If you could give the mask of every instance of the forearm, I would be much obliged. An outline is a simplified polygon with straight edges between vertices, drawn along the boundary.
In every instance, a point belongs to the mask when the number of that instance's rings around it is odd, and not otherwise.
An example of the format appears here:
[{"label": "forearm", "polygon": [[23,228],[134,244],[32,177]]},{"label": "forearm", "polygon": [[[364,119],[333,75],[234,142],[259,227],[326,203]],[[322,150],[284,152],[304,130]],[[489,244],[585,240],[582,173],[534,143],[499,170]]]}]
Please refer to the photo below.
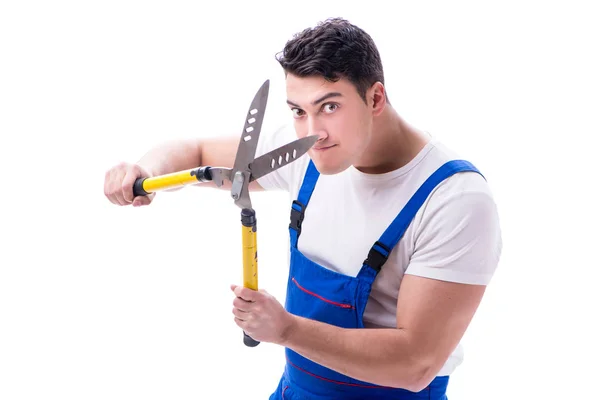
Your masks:
[{"label": "forearm", "polygon": [[153,176],[161,175],[197,167],[201,165],[202,145],[201,141],[197,139],[192,139],[188,140],[183,140],[166,142],[150,150],[136,163],[146,170]]},{"label": "forearm", "polygon": [[353,378],[379,385],[393,387],[399,387],[415,391],[421,390],[430,372],[430,368],[424,357],[419,356],[412,345],[410,336],[404,329],[345,329],[300,317],[294,316],[294,323],[281,344],[317,363]]}]

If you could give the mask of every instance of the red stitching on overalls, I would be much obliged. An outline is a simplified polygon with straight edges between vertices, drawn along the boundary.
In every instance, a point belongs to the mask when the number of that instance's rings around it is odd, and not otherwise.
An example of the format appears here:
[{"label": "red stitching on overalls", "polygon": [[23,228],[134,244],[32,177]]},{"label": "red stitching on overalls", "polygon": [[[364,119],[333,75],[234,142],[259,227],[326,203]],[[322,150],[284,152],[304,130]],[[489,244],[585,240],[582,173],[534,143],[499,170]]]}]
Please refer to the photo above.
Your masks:
[{"label": "red stitching on overalls", "polygon": [[342,308],[351,309],[355,309],[353,308],[355,307],[350,304],[341,303],[332,301],[325,298],[315,293],[308,290],[303,287],[297,282],[295,278],[292,277],[292,280],[298,287],[300,289],[308,294],[318,298],[323,301]]},{"label": "red stitching on overalls", "polygon": [[284,397],[285,392],[288,388],[290,386],[285,386],[282,390],[282,399],[285,400]]}]

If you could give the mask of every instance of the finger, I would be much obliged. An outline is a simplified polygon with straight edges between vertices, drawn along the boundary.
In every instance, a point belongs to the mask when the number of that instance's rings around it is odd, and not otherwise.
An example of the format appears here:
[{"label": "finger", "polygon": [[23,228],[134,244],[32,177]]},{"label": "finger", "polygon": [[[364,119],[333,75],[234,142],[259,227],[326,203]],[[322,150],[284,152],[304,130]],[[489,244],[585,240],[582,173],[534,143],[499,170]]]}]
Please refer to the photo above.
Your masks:
[{"label": "finger", "polygon": [[141,177],[141,170],[135,166],[131,166],[125,170],[126,172],[122,181],[122,185],[121,189],[123,196],[124,200],[128,202],[128,203],[132,203],[134,198],[133,191],[133,186],[137,178]]},{"label": "finger", "polygon": [[236,307],[233,307],[232,310],[233,315],[239,320],[242,321],[246,321],[250,318],[250,314],[247,312],[241,310]]},{"label": "finger", "polygon": [[104,192],[104,194],[111,203],[114,203],[114,199],[112,197],[111,188],[111,184],[112,168],[105,172],[104,187],[103,186]]},{"label": "finger", "polygon": [[115,191],[115,176],[117,172],[115,167],[114,167],[105,172],[104,193],[105,195],[111,203],[118,205],[120,204],[116,196]]},{"label": "finger", "polygon": [[236,294],[237,296],[245,301],[250,302],[255,302],[257,299],[257,295],[256,297],[257,292],[247,288],[241,287],[236,290]]},{"label": "finger", "polygon": [[233,302],[233,306],[240,310],[244,312],[249,312],[251,311],[251,307],[253,303],[247,301],[239,297],[236,297]]},{"label": "finger", "polygon": [[136,207],[149,205],[155,195],[155,193],[151,193],[151,194],[143,196],[137,196],[133,199],[132,206]]},{"label": "finger", "polygon": [[234,321],[238,327],[239,327],[245,330],[246,329],[245,322],[240,320],[236,317],[234,317]]},{"label": "finger", "polygon": [[123,177],[125,173],[124,167],[122,164],[117,167],[113,169],[111,178],[110,179],[110,187],[109,191],[114,203],[118,205],[126,205],[128,204],[123,197],[121,188],[121,184]]},{"label": "finger", "polygon": [[114,190],[113,195],[117,204],[122,206],[130,204],[129,202],[128,202],[124,199],[122,191],[120,185],[118,185],[118,187]]},{"label": "finger", "polygon": [[236,296],[241,298],[247,301],[252,302],[256,301],[258,297],[259,294],[260,293],[251,289],[240,286],[234,285],[232,285],[232,289]]}]

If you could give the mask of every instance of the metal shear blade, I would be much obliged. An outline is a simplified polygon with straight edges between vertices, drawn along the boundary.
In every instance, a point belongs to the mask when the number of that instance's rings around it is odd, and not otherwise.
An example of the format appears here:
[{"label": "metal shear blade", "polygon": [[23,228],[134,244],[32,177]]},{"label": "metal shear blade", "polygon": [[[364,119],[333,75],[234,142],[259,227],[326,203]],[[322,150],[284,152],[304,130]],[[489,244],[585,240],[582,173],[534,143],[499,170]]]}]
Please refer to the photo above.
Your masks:
[{"label": "metal shear blade", "polygon": [[266,80],[256,93],[247,113],[236,156],[233,168],[231,172],[231,178],[232,184],[231,195],[237,205],[241,208],[252,208],[251,202],[248,190],[251,174],[250,164],[254,159],[263,122],[269,93],[270,81]]},{"label": "metal shear blade", "polygon": [[231,196],[240,208],[252,208],[248,187],[249,183],[290,163],[296,160],[306,153],[318,140],[317,136],[303,137],[269,152],[255,159],[255,155],[267,103],[269,88],[269,80],[266,80],[257,92],[250,106],[240,140],[233,169],[228,172],[221,171],[222,176],[217,179],[228,178],[232,183]]}]

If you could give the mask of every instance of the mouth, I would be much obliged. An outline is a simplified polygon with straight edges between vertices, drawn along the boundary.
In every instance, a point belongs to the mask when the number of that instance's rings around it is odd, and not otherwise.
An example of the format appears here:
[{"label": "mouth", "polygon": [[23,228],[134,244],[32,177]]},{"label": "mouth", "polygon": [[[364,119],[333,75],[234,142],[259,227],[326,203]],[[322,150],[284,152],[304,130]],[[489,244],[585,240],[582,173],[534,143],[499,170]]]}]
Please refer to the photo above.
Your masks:
[{"label": "mouth", "polygon": [[330,149],[336,145],[331,145],[329,146],[325,146],[313,147],[312,149],[316,151],[324,151]]}]

